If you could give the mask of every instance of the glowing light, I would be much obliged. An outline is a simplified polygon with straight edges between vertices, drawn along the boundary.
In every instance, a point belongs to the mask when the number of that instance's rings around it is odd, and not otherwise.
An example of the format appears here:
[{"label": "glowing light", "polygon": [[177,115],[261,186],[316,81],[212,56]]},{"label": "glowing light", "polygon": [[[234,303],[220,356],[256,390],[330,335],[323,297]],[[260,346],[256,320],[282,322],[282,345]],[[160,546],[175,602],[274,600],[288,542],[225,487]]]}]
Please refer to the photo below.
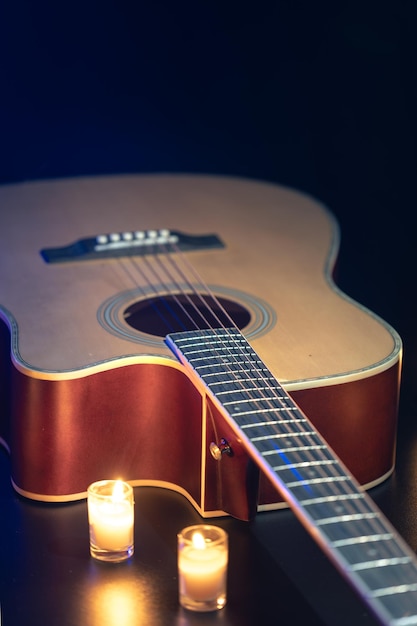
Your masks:
[{"label": "glowing light", "polygon": [[119,480],[117,480],[114,485],[114,486],[112,494],[112,501],[115,502],[119,502],[123,501],[124,497],[124,494],[123,481]]},{"label": "glowing light", "polygon": [[192,537],[192,541],[193,547],[199,550],[205,549],[206,547],[206,542],[203,535],[199,532],[195,532]]},{"label": "glowing light", "polygon": [[148,623],[150,611],[149,602],[149,595],[141,586],[139,581],[123,581],[119,580],[112,582],[102,582],[95,585],[88,595],[87,609],[88,615],[88,623],[94,626],[136,626],[141,623]]}]

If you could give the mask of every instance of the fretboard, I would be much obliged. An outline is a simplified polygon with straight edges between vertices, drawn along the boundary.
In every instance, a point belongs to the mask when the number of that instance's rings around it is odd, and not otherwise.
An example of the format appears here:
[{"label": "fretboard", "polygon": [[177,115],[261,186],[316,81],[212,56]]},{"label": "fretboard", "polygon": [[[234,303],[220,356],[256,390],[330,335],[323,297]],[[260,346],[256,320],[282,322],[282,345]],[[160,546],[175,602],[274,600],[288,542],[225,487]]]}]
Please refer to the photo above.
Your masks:
[{"label": "fretboard", "polygon": [[354,587],[382,624],[400,626],[417,625],[417,560],[415,555],[330,448],[309,420],[286,392],[238,330],[231,328],[174,333],[167,336],[166,343],[183,363],[190,368],[203,384],[208,395],[220,406],[223,415],[239,435],[248,452],[268,476],[300,520],[341,572]]}]

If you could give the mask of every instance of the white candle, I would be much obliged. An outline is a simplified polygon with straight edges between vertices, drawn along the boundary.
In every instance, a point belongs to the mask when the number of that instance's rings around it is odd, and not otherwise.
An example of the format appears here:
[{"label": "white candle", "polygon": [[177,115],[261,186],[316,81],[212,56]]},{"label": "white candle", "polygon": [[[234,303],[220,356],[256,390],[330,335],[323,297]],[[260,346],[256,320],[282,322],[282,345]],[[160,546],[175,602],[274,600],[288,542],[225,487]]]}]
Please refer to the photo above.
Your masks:
[{"label": "white candle", "polygon": [[133,555],[133,538],[134,520],[133,489],[129,484],[121,481],[108,480],[94,483],[88,488],[88,512],[90,531],[90,549],[92,556],[100,559],[118,561]]},{"label": "white candle", "polygon": [[228,540],[227,533],[218,527],[206,525],[199,525],[185,529],[178,535],[178,562],[180,601],[183,606],[192,610],[207,611],[222,608],[226,602],[226,587],[228,556]]}]

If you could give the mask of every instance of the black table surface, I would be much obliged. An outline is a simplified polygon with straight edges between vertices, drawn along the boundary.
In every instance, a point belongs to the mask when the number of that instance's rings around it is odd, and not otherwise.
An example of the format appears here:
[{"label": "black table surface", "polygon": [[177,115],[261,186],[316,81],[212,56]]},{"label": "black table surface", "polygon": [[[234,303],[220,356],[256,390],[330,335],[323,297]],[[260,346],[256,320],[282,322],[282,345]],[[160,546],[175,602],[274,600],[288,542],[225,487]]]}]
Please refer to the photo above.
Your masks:
[{"label": "black table surface", "polygon": [[[178,603],[176,549],[176,534],[180,529],[201,519],[184,497],[171,491],[151,487],[135,488],[135,553],[130,561],[120,564],[108,564],[94,561],[89,554],[86,500],[63,504],[47,504],[27,500],[14,492],[9,479],[9,456],[3,449],[0,454],[0,504],[1,518],[0,561],[0,591],[3,626],[34,624],[69,626],[111,625],[128,626],[141,624],[187,626],[216,624],[245,626],[277,624],[343,625],[367,626],[377,623],[358,600],[355,594],[329,563],[289,510],[261,513],[250,523],[227,518],[216,518],[215,523],[225,528],[230,535],[230,558],[228,578],[228,603],[221,612],[197,614],[182,610]],[[370,492],[378,505],[414,549],[417,545],[417,431],[406,406],[401,407],[396,471],[387,481]]]}]

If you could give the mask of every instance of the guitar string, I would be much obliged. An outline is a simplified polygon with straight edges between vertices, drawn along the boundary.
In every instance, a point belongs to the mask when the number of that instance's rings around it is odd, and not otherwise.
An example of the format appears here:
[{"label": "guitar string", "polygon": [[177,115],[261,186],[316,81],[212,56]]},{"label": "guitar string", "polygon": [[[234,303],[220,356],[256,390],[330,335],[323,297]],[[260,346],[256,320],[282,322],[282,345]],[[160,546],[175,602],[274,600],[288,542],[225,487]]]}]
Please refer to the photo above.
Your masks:
[{"label": "guitar string", "polygon": [[[160,275],[152,265],[147,255],[141,257],[146,266],[148,273],[140,266],[142,265],[136,258],[132,256],[128,258],[136,273],[140,275],[155,296],[159,296],[159,300],[168,314],[174,318],[184,331],[189,330],[187,325],[182,324],[181,320],[176,314],[173,307],[167,302],[163,295],[158,290],[154,282],[148,275],[149,274],[156,279],[156,284],[164,284],[164,293],[169,292],[174,301],[187,319],[194,327],[198,331],[200,327],[196,322],[173,290],[162,280]],[[172,283],[175,284],[179,292],[186,296],[186,299],[194,310],[202,319],[207,325],[207,321],[192,299],[188,294],[168,270],[167,266],[162,263],[158,255],[154,253],[151,257],[157,261],[162,270],[162,273],[168,273]],[[219,440],[218,427],[211,410],[210,404],[208,407],[208,415],[216,440]],[[160,318],[164,320],[167,329],[169,328],[171,332],[175,331],[164,315],[160,312],[159,308],[154,303],[152,308]],[[139,284],[128,266],[122,263],[122,266],[130,279],[137,288]],[[217,488],[220,494],[220,501],[222,501],[220,474],[217,474]],[[192,287],[184,275],[180,272],[183,277],[184,281],[189,287]],[[146,294],[142,291],[142,295],[146,297]],[[165,255],[170,254],[166,250]]]},{"label": "guitar string", "polygon": [[[171,315],[186,331],[187,326],[183,325],[180,319],[172,306],[170,306],[164,295],[169,295],[174,296],[174,300],[179,308],[194,326],[197,331],[198,326],[183,304],[181,303],[180,299],[175,296],[175,293],[169,285],[165,284],[165,294],[162,294],[157,288],[154,281],[148,274],[152,275],[157,280],[156,284],[161,284],[160,277],[150,261],[148,255],[143,255],[141,258],[146,266],[148,272],[147,274],[135,257],[128,257],[136,272],[140,275],[155,296],[159,299],[152,303],[153,309],[165,323],[165,327],[172,332],[174,328],[167,318],[167,315]],[[137,288],[138,284],[130,270],[125,267],[127,273],[131,278]],[[161,311],[157,304],[158,301],[162,303],[165,311]],[[157,254],[153,253],[152,258],[156,259]],[[175,288],[180,289],[177,283]],[[142,296],[146,296],[146,294],[142,292]]]},{"label": "guitar string", "polygon": [[[209,295],[210,298],[215,304],[221,310],[232,326],[239,330],[233,320],[225,309],[215,295],[196,272],[195,268],[189,263],[185,256],[179,250],[174,248],[175,258],[180,258],[185,263],[190,275],[190,279],[175,261],[173,256],[167,254],[165,258],[170,260],[170,264],[179,277],[187,286],[200,300],[204,307],[208,306],[207,302],[203,298],[201,294]],[[173,276],[173,272],[169,269],[167,263],[163,263],[158,255],[152,256],[158,264],[161,271],[157,272],[147,259],[147,266],[158,282],[164,286],[164,290],[168,291],[169,284],[167,284],[166,279],[161,277],[161,272],[165,274],[171,284],[173,283],[180,293],[186,296],[195,311],[203,320],[207,326],[215,330],[208,322],[208,317],[203,315],[194,303],[183,290],[178,280]],[[154,286],[154,282],[146,277],[139,264],[133,259],[132,259],[135,264],[136,270],[150,283]],[[179,299],[176,299],[177,304],[185,311],[197,330],[200,326],[185,310]],[[212,307],[209,310],[211,316],[215,316],[220,326],[224,329],[226,328]],[[282,407],[286,409],[289,408],[281,403],[285,402],[286,397],[275,396],[274,399],[278,399]],[[256,368],[260,378],[271,387],[260,369]],[[194,288],[195,279],[199,285],[199,289]],[[270,399],[265,396],[262,398],[270,404]],[[298,435],[297,433],[289,430],[288,434]],[[310,461],[318,460],[311,457]],[[306,435],[301,430],[300,435]],[[270,409],[276,408],[270,405]],[[246,352],[243,356],[247,357]]]},{"label": "guitar string", "polygon": [[[154,260],[162,269],[166,273],[167,277],[171,282],[166,282],[166,280],[161,278],[161,274],[151,263],[147,255],[141,256],[148,271],[146,273],[135,257],[128,257],[135,270],[144,280],[153,293],[163,305],[166,314],[171,315],[184,331],[189,330],[189,326],[183,323],[181,319],[176,313],[174,307],[170,305],[165,296],[168,295],[173,299],[178,308],[193,326],[195,330],[199,330],[201,327],[192,316],[176,293],[183,295],[190,306],[206,325],[208,325],[208,321],[204,316],[188,293],[168,269],[164,267],[158,255],[155,252],[151,255]],[[166,329],[173,333],[175,330],[171,323],[164,317],[166,325]],[[150,275],[157,280],[156,284],[163,286],[163,291],[158,291],[153,280],[148,276]],[[138,286],[131,272],[126,269],[127,272],[132,279],[136,287]],[[156,302],[153,305],[154,310],[158,310]],[[142,295],[146,297],[146,295],[142,290]],[[160,311],[160,317],[164,316]],[[173,291],[173,284],[175,288]]]},{"label": "guitar string", "polygon": [[[170,288],[170,284],[174,284],[179,291],[181,295],[185,296],[192,308],[206,323],[210,329],[217,334],[218,329],[209,324],[208,320],[181,286],[179,279],[183,280],[192,293],[199,299],[204,307],[208,306],[206,301],[202,297],[202,293],[208,294],[210,298],[223,313],[230,322],[231,326],[240,332],[235,323],[216,296],[212,292],[197,273],[195,269],[188,261],[185,255],[174,245],[172,248],[173,255],[166,249],[163,257],[164,261],[162,261],[160,255],[154,253],[153,258],[157,260],[159,271],[157,271],[147,257],[146,261],[146,265],[149,271],[163,287],[163,290],[171,295],[176,303],[189,319],[196,329],[200,329],[201,327],[188,312],[183,305],[181,301]],[[358,504],[362,505],[363,510],[362,513],[366,513],[368,509],[364,507],[362,497],[357,501],[349,498],[358,494],[357,490],[351,488],[350,480],[342,486],[349,488],[344,490],[338,484],[339,490],[335,490],[333,484],[330,485],[330,497],[327,488],[328,486],[316,485],[316,490],[322,494],[321,497],[330,502],[332,497],[337,499],[341,496],[346,496],[345,509],[345,514],[349,515],[353,515],[358,512]],[[320,440],[322,438],[313,426],[314,435],[307,434],[302,430],[290,430],[291,427],[289,423],[284,423],[283,428],[287,434],[294,437],[298,448],[303,447],[299,437],[304,437],[308,441],[312,441],[316,444],[315,438],[318,434]],[[262,371],[256,364],[252,363],[259,378],[264,382],[266,387],[275,394],[273,399],[277,400],[281,408],[288,412],[288,408],[285,403],[286,399],[286,395],[283,396],[277,395],[277,390],[271,386],[270,381],[266,379]],[[159,292],[155,289],[154,282],[143,270],[135,257],[129,257],[134,266],[136,272],[139,272],[156,296]],[[307,455],[303,457],[297,451],[295,458],[302,462],[313,463],[318,460],[311,451],[307,451]],[[245,369],[241,367],[240,361],[233,352],[229,355],[239,367],[244,380],[251,380]],[[223,324],[212,307],[209,307],[210,315],[215,317],[218,321],[222,331],[227,331],[227,327]],[[190,273],[190,278],[188,278],[177,262],[174,260],[174,256],[182,261]],[[276,406],[273,405],[270,398],[264,395],[262,390],[263,398],[271,411],[276,410]],[[329,478],[329,474],[325,472],[323,468],[319,466],[318,469],[319,478],[324,479]],[[248,355],[237,342],[236,345],[242,356],[247,360]],[[335,478],[340,477],[340,471],[332,465],[331,469]],[[294,421],[290,413],[291,421],[299,429],[300,425],[299,420]],[[225,362],[225,366],[234,377],[236,372],[230,369],[229,365]],[[244,392],[250,396],[247,389],[236,379]],[[378,533],[381,529],[375,523],[374,535]],[[279,438],[283,433],[272,425]],[[335,457],[338,466],[343,470],[340,463],[340,460]],[[178,274],[178,278],[173,278],[173,271]],[[229,350],[229,345],[224,343],[226,350]],[[260,399],[253,396],[252,400],[257,401]],[[195,287],[195,282],[196,278],[199,286]],[[168,269],[168,265],[167,260],[170,264],[171,270]],[[369,531],[365,529],[365,534],[368,535]],[[161,272],[167,276],[162,278]],[[301,419],[305,418],[301,411]],[[325,454],[322,460],[327,460]],[[311,520],[315,525],[315,519]],[[347,474],[350,479],[350,472]],[[166,283],[167,279],[170,283]]]},{"label": "guitar string", "polygon": [[[179,268],[179,264],[174,261],[174,259],[181,259],[190,274],[190,278],[186,281],[189,287],[194,290],[197,296],[200,296],[199,291],[209,293],[210,297],[223,312],[228,319],[231,325],[240,333],[239,329],[233,320],[215,295],[198,273],[195,268],[188,260],[187,256],[182,253],[177,246],[173,246],[174,254],[167,254],[164,258],[168,259],[173,267],[180,272],[181,277],[185,279],[185,273]],[[351,480],[355,482],[349,471],[344,466],[340,459],[332,452],[339,468],[337,469],[331,465],[331,469],[337,470],[335,475],[339,477],[339,470],[350,478],[346,486],[349,488],[343,493],[346,497],[344,515],[354,515],[358,513],[364,515],[370,512],[375,512],[379,518],[380,518],[380,513],[371,500],[367,498],[364,499],[361,497],[353,502],[351,496],[363,496],[363,491],[359,484],[352,489]],[[377,536],[381,533],[380,519],[374,520],[371,516],[370,520],[366,520],[370,526],[370,530],[364,528],[364,535],[372,534]],[[382,551],[386,557],[391,556],[391,546],[384,542]],[[275,397],[282,406],[286,399],[276,395]],[[343,490],[340,489],[331,495],[338,497],[342,494]],[[298,440],[300,434],[305,437],[305,433],[299,431],[298,433],[295,433],[295,439]],[[265,398],[273,411],[277,407],[271,405],[269,398]],[[288,431],[289,425],[283,425],[292,436],[294,431]],[[276,394],[276,388],[270,386],[270,390]],[[233,358],[240,366],[240,362],[236,360],[234,353],[231,354]],[[263,376],[262,371],[256,366],[257,372]],[[247,357],[247,352],[241,351],[243,357]],[[192,287],[195,281],[200,288]],[[327,492],[323,495],[328,501],[329,499]],[[317,432],[325,445],[327,450],[327,444]],[[162,269],[166,268],[166,264],[161,264]],[[307,434],[307,439],[311,440],[311,436]],[[324,474],[324,478],[328,478],[328,474]],[[222,331],[227,329],[222,325]],[[238,350],[240,350],[240,345],[237,344]],[[211,329],[216,332],[216,327]],[[231,374],[234,376],[234,369]],[[226,367],[230,370],[226,362]],[[270,382],[264,378],[265,382]],[[300,425],[296,421],[297,427]],[[312,461],[316,461],[315,456]],[[276,434],[280,435],[279,430]],[[243,390],[247,393],[247,389]],[[225,346],[228,350],[228,345]],[[278,389],[281,389],[280,384]],[[336,509],[336,514],[339,512]],[[302,413],[303,419],[305,417]],[[204,300],[201,301],[205,304]],[[285,403],[284,408],[286,409]],[[283,390],[285,395],[285,390]],[[316,430],[313,426],[315,432]]]},{"label": "guitar string", "polygon": [[[239,329],[221,303],[193,266],[185,255],[174,245],[173,247],[175,255],[167,255],[167,258],[176,269],[179,269],[179,265],[173,259],[181,259],[189,272],[191,277],[187,282],[188,286],[198,292],[203,292],[208,293],[213,301],[222,311],[229,321],[231,326],[233,327],[240,333]],[[270,379],[265,377],[262,369],[252,362],[255,370],[259,377],[270,391],[274,394],[273,399],[278,401],[279,405],[288,413],[288,408],[286,401],[288,395],[278,382],[278,389],[272,385]],[[312,435],[307,434],[302,430],[297,431],[289,430],[290,426],[287,422],[284,426],[288,434],[295,435],[296,441],[300,435],[310,440],[316,436],[316,432]],[[262,391],[263,399],[269,405],[268,409],[274,411],[277,407],[270,401],[273,400]],[[318,460],[311,451],[307,451],[307,456],[310,455],[309,462],[313,462]],[[294,403],[298,414],[303,421],[306,417],[300,410],[298,406]],[[230,355],[237,365],[241,365],[239,359],[235,356],[234,352],[228,354]],[[248,356],[246,352],[240,349],[239,343],[235,343],[236,347],[240,350],[244,360]],[[242,367],[241,370],[247,380],[251,380]],[[200,286],[197,290],[193,287],[193,282]],[[283,396],[278,395],[277,392],[282,390],[284,394]],[[335,459],[340,466],[340,460],[335,455]],[[281,435],[280,430],[275,429],[278,436]],[[227,329],[222,323],[221,327],[223,331]],[[251,400],[257,401],[259,399],[252,396]],[[323,441],[323,443],[328,450],[328,443]],[[322,477],[328,477],[328,474],[323,472]],[[299,428],[299,421],[294,422]],[[225,365],[230,372],[230,369],[226,362]],[[245,393],[249,391],[242,386]],[[290,422],[293,422],[290,412]],[[180,273],[184,278],[184,272]],[[225,346],[228,351],[228,343]],[[233,376],[235,370],[231,370]],[[327,460],[325,454],[323,460]],[[298,460],[304,460],[302,456]],[[211,329],[216,332],[216,328]],[[309,424],[310,420],[307,420],[307,424]]]},{"label": "guitar string", "polygon": [[[197,275],[194,267],[188,263],[187,257],[174,247],[174,252],[175,258],[180,258],[186,265],[188,270],[191,270],[192,277],[198,281],[199,289],[193,287],[193,280],[187,278],[184,272],[174,260],[174,256],[167,254],[163,259],[169,259],[171,266],[179,276],[188,286],[201,301],[204,306],[208,306],[201,296],[202,293],[208,293],[219,308],[223,308],[221,304],[201,278],[201,276]],[[167,276],[170,282],[174,282],[177,288],[188,298],[188,294],[181,290],[179,282],[173,279],[173,273],[168,268],[167,262],[164,264],[159,256],[155,255],[153,257],[158,263],[160,270],[158,273],[147,259],[147,266],[151,271],[153,275],[164,287],[165,291],[169,291],[169,282],[167,285],[166,278],[161,277],[161,270]],[[311,436],[302,431],[289,431],[289,425],[284,425],[288,434],[294,435],[297,440],[300,435],[311,439]],[[201,312],[191,300],[190,302],[192,306],[199,316],[209,325],[207,317],[203,316]],[[269,381],[265,379],[262,372],[259,368],[255,367],[260,378],[270,387]],[[285,397],[275,396],[283,408],[287,410],[287,406],[283,404]],[[236,328],[236,326],[229,314],[224,310],[224,314],[228,317],[230,324]],[[275,407],[270,403],[270,399],[264,395],[264,399],[270,405],[269,408],[273,410]],[[313,462],[318,459],[309,452],[310,456],[308,461]],[[138,263],[134,261],[137,270],[141,272],[142,276],[144,275]],[[154,281],[145,276],[148,284],[154,284]],[[244,369],[240,368],[244,378],[248,378]],[[174,296],[179,306],[184,309],[179,299]],[[198,323],[192,320],[196,329],[201,328]],[[229,355],[234,358],[237,364],[241,365],[233,354]],[[322,478],[329,477],[323,471]],[[306,460],[302,457],[299,457],[299,461]],[[215,315],[212,308],[209,313]],[[242,353],[244,357],[248,357],[246,353]],[[224,324],[220,325],[225,329]],[[278,435],[282,433],[277,431]],[[229,346],[225,346],[227,350]],[[248,390],[242,389],[246,392]],[[229,369],[229,366],[225,366]]]}]

